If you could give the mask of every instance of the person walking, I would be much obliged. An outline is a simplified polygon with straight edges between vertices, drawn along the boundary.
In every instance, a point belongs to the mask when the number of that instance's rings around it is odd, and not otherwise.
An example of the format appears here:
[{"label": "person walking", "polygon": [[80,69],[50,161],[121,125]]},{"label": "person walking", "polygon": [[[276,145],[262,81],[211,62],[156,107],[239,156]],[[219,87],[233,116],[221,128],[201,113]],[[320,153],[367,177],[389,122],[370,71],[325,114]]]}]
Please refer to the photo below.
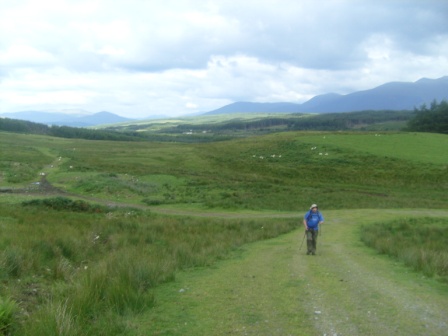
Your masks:
[{"label": "person walking", "polygon": [[321,213],[319,212],[317,204],[312,204],[309,211],[305,214],[304,218],[303,223],[305,227],[305,232],[307,240],[307,255],[316,255],[317,239],[319,227],[323,222],[324,224],[324,219]]}]

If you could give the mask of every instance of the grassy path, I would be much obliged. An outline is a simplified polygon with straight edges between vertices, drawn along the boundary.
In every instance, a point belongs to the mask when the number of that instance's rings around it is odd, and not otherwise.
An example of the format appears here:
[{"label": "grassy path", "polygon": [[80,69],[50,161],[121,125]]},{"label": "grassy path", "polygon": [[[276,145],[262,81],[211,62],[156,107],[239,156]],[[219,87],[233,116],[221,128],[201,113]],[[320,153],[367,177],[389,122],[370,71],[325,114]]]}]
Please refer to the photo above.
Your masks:
[{"label": "grassy path", "polygon": [[384,256],[378,255],[359,242],[358,233],[359,224],[402,216],[427,215],[448,216],[448,211],[398,210],[353,210],[349,211],[325,211],[327,222],[319,239],[318,256],[305,256],[305,249],[299,250],[303,233],[302,229],[271,240],[251,244],[230,259],[219,262],[212,268],[198,269],[180,273],[174,282],[162,286],[156,290],[157,304],[151,311],[131,323],[137,327],[135,335],[366,335],[448,335],[448,286],[422,276]]}]

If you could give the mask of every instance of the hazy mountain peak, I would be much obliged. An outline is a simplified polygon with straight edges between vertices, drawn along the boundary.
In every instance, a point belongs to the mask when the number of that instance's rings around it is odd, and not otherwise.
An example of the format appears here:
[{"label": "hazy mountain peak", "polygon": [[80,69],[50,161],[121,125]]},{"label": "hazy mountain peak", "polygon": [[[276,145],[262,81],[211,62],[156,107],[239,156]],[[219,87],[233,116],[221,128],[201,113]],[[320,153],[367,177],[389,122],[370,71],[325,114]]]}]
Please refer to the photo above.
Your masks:
[{"label": "hazy mountain peak", "polygon": [[330,93],[316,96],[301,104],[285,103],[276,103],[276,110],[268,109],[269,104],[241,102],[224,106],[206,114],[266,112],[293,113],[295,112],[308,113],[354,112],[352,111],[375,110],[411,110],[425,103],[427,104],[435,100],[440,101],[444,99],[448,99],[448,75],[437,79],[422,78],[415,82],[389,82],[371,89],[353,92],[345,95]]},{"label": "hazy mountain peak", "polygon": [[[64,126],[83,127],[93,126],[107,124],[112,124],[134,120],[133,119],[127,118],[105,111],[92,114],[93,113],[78,115],[80,114],[71,114],[56,112],[53,109],[53,112],[43,111],[24,111],[13,113],[5,113],[0,116],[14,119],[25,120],[44,124]],[[82,111],[81,109],[76,111]]]}]

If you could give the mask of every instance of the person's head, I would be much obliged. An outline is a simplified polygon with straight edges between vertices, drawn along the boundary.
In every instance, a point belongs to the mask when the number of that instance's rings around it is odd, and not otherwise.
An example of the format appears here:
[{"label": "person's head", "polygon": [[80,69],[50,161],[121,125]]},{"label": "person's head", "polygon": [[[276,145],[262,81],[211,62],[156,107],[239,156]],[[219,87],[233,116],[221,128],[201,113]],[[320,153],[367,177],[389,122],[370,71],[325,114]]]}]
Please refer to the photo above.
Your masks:
[{"label": "person's head", "polygon": [[317,204],[312,204],[310,208],[310,210],[314,211],[312,212],[317,212],[318,210],[318,208]]}]

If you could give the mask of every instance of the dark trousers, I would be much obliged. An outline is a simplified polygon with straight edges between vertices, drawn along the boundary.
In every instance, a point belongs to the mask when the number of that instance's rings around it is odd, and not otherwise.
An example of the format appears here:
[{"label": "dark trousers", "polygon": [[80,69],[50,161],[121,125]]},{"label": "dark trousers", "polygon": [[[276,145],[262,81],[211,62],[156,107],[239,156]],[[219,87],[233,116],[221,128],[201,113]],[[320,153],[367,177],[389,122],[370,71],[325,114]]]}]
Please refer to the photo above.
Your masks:
[{"label": "dark trousers", "polygon": [[308,254],[315,254],[316,252],[317,241],[318,231],[313,229],[309,229],[306,231],[307,241],[307,250]]}]

